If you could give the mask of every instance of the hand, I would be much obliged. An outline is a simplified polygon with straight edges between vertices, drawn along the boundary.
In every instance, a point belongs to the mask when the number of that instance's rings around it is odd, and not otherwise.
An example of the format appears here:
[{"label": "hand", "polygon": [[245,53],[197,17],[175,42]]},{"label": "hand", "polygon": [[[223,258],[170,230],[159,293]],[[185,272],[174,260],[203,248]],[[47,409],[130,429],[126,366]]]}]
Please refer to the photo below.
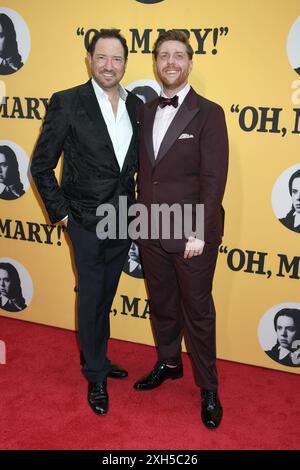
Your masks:
[{"label": "hand", "polygon": [[187,259],[191,258],[194,256],[198,256],[202,254],[204,248],[205,242],[194,237],[190,236],[186,245],[184,253],[184,258]]}]

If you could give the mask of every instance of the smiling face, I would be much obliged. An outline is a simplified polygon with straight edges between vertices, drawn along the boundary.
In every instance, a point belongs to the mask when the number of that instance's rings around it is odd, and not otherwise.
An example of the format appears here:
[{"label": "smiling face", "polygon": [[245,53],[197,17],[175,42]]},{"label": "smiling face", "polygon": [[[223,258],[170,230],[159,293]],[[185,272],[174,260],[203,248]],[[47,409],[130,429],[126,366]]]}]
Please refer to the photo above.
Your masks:
[{"label": "smiling face", "polygon": [[189,75],[192,69],[192,60],[189,58],[185,44],[176,40],[169,40],[162,43],[159,47],[156,59],[156,69],[157,73],[166,93],[167,94],[174,95],[186,85]]},{"label": "smiling face", "polygon": [[100,38],[96,44],[93,54],[88,54],[88,58],[92,75],[95,80],[102,89],[107,92],[112,91],[117,87],[124,75],[126,67],[126,62],[124,54],[124,49],[120,41],[116,38]]}]

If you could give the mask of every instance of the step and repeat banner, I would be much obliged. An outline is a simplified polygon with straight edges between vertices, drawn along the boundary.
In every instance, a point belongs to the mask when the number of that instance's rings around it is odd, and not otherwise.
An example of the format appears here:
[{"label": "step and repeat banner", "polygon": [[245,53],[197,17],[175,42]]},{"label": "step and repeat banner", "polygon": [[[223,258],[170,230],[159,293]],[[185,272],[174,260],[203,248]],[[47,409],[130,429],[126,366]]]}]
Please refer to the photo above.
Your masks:
[{"label": "step and repeat banner", "polygon": [[[2,316],[71,329],[76,329],[76,277],[68,240],[63,228],[50,224],[32,182],[30,171],[30,161],[49,99],[54,92],[86,82],[89,77],[86,59],[86,47],[94,32],[102,28],[117,27],[126,38],[129,46],[129,61],[123,84],[147,102],[159,94],[160,88],[154,77],[151,49],[159,31],[172,28],[183,30],[189,35],[195,54],[190,82],[197,92],[222,105],[226,113],[230,142],[230,169],[224,204],[226,212],[225,235],[220,250],[214,286],[214,293],[217,310],[218,357],[225,359],[296,373],[300,373],[300,255],[298,251],[300,235],[300,21],[298,0],[283,2],[264,1],[216,0],[209,2],[198,0],[90,0],[86,5],[80,0],[49,1],[27,0],[6,0],[0,7],[0,309]],[[111,313],[112,337],[140,343],[153,344],[149,305],[137,246],[133,242],[120,282]],[[293,350],[292,355],[285,355],[288,348]],[[56,172],[59,179],[59,165]]]}]

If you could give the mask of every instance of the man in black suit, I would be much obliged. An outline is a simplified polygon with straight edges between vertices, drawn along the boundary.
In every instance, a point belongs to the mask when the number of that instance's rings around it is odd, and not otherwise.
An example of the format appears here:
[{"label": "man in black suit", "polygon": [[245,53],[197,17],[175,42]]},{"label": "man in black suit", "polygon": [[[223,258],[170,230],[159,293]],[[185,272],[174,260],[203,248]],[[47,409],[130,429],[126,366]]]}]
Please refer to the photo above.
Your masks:
[{"label": "man in black suit", "polygon": [[[43,129],[35,150],[31,167],[31,172],[52,223],[63,221],[67,227],[73,247],[79,285],[78,319],[81,353],[83,360],[83,372],[88,381],[88,401],[95,414],[104,415],[108,410],[107,377],[122,378],[128,376],[127,372],[112,364],[107,357],[107,344],[110,332],[109,317],[111,306],[122,270],[130,245],[130,239],[109,239],[101,240],[97,237],[96,228],[100,218],[96,215],[98,205],[110,203],[118,213],[120,196],[127,198],[128,205],[133,204],[135,197],[134,175],[137,168],[136,146],[137,142],[137,109],[141,102],[135,95],[126,91],[120,84],[126,68],[128,53],[126,41],[117,30],[102,30],[93,37],[89,47],[88,58],[91,70],[92,79],[85,84],[54,94],[48,108]],[[65,152],[61,185],[56,180],[54,170],[57,165],[61,152]]]},{"label": "man in black suit", "polygon": [[130,276],[137,278],[143,279],[144,275],[143,271],[139,254],[139,250],[137,244],[133,241],[129,250],[128,257],[128,258],[124,266],[123,271]]},{"label": "man in black suit", "polygon": [[277,343],[269,350],[265,351],[269,357],[280,364],[291,367],[300,367],[300,310],[293,308],[283,308],[277,312],[274,318],[274,326],[277,336]]},{"label": "man in black suit", "polygon": [[16,313],[21,311],[27,307],[25,299],[22,290],[20,277],[18,272],[16,268],[10,263],[0,262],[0,307],[6,311]]},{"label": "man in black suit", "polygon": [[286,227],[295,232],[300,233],[300,170],[298,170],[292,174],[289,180],[289,192],[291,196],[292,200],[292,208],[284,218],[279,219],[282,224]]},{"label": "man in black suit", "polygon": [[25,193],[23,185],[20,178],[20,173],[17,158],[14,151],[8,145],[0,146],[0,199],[7,200],[12,200],[16,199],[20,197]]}]

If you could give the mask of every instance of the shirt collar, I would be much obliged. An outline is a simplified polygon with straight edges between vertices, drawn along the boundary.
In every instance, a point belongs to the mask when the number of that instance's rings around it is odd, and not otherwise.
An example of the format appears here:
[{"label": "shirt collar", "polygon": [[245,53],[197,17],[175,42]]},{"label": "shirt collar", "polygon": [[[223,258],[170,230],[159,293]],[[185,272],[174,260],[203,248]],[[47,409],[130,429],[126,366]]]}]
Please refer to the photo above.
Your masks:
[{"label": "shirt collar", "polygon": [[[176,94],[178,97],[178,105],[180,106],[188,93],[189,92],[191,87],[189,83],[187,83],[183,89],[182,89],[177,93]],[[161,96],[168,98],[169,98],[164,92],[163,90]]]},{"label": "shirt collar", "polygon": [[[96,95],[96,96],[100,98],[104,98],[108,99],[108,95],[107,94],[99,85],[95,80],[93,77],[91,81]],[[125,89],[120,83],[119,86],[118,84],[120,98],[124,101],[126,101],[128,94],[128,93]]]},{"label": "shirt collar", "polygon": [[2,307],[6,305],[9,299],[4,295],[2,293],[1,298],[1,305]]},{"label": "shirt collar", "polygon": [[289,350],[281,346],[279,346],[279,359],[281,360],[287,356],[287,355],[291,353],[290,352]]},{"label": "shirt collar", "polygon": [[298,227],[296,226],[300,225],[300,214],[295,211],[293,215],[294,217],[294,227]]},{"label": "shirt collar", "polygon": [[134,271],[138,266],[139,268],[139,263],[133,260],[130,260],[129,263],[129,272],[130,272]]}]

